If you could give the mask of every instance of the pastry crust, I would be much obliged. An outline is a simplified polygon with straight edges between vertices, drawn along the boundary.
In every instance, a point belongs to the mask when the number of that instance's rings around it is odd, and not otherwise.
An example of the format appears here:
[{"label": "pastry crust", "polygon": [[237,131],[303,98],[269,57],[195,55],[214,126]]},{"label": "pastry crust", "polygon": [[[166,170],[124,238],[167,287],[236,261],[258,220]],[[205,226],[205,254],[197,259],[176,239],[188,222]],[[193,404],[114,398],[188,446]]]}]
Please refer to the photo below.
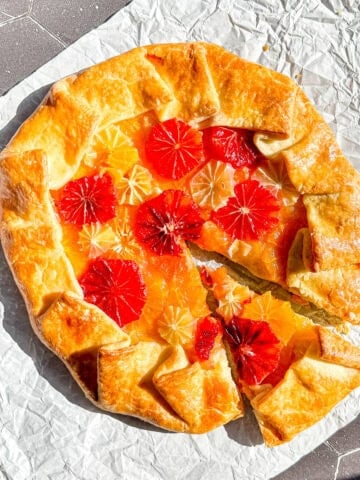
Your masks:
[{"label": "pastry crust", "polygon": [[313,256],[311,238],[308,229],[303,229],[298,232],[296,236],[289,254],[287,277],[287,282],[290,289],[303,298],[319,306],[334,315],[347,320],[355,324],[359,324],[360,312],[360,268],[358,264],[351,264],[345,267],[340,267],[329,270],[314,272],[312,268],[313,262]]},{"label": "pastry crust", "polygon": [[[336,335],[327,331],[322,327],[314,327],[307,331],[299,333],[299,338],[292,340],[301,344],[301,357],[292,364],[281,381],[266,393],[262,393],[251,400],[252,405],[266,443],[270,446],[275,446],[290,440],[301,431],[311,426],[322,418],[338,403],[353,390],[360,386],[360,350]],[[348,354],[343,355],[348,350]]]},{"label": "pastry crust", "polygon": [[[149,115],[162,121],[176,117],[198,126],[221,125],[244,128],[255,132],[254,142],[269,161],[283,162],[298,195],[304,195],[311,240],[304,254],[304,230],[298,234],[289,257],[287,287],[332,313],[355,323],[360,323],[358,226],[360,222],[357,194],[359,174],[343,156],[329,128],[295,83],[286,76],[246,61],[215,45],[199,43],[153,45],[135,49],[56,83],[34,115],[24,123],[0,157],[1,240],[6,257],[26,303],[34,331],[47,346],[63,360],[87,396],[99,407],[114,412],[136,416],[167,429],[197,433],[208,431],[243,415],[243,406],[222,344],[217,345],[208,363],[190,362],[182,347],[171,347],[159,338],[137,339],[120,328],[102,311],[83,300],[83,293],[62,242],[63,233],[51,194],[77,175],[96,133],[121,122],[134,121],[142,115]],[[315,358],[305,355],[291,367],[283,382],[264,397],[252,399],[266,440],[270,444],[286,441],[311,421],[301,413],[305,400],[317,409],[316,418],[321,418],[336,402],[359,384],[358,351],[347,360],[346,348],[337,350],[321,330],[316,344],[328,353]],[[294,390],[299,392],[299,400],[284,427],[283,407],[293,396]],[[311,386],[328,382],[329,386],[310,389],[304,386],[310,377]],[[236,257],[239,262],[246,256],[246,249]],[[255,265],[254,272],[266,272],[263,267]],[[278,408],[279,419],[268,416]],[[231,257],[219,244],[218,251]]]}]

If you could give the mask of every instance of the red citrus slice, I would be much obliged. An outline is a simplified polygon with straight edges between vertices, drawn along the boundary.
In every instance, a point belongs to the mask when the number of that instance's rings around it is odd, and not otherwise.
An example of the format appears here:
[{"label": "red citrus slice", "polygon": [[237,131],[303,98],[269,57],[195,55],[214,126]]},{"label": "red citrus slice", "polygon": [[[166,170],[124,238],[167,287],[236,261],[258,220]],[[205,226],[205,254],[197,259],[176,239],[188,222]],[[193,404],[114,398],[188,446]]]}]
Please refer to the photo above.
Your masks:
[{"label": "red citrus slice", "polygon": [[210,316],[208,316],[198,321],[195,336],[195,343],[194,348],[196,356],[199,360],[208,360],[210,356],[211,351],[214,346],[216,337],[222,330],[221,326],[220,321]]},{"label": "red citrus slice", "polygon": [[115,190],[111,176],[107,174],[100,176],[96,174],[91,176],[87,176],[68,182],[62,189],[58,200],[56,204],[59,214],[62,220],[67,223],[71,223],[80,226],[97,222],[104,223],[115,217],[116,197]]},{"label": "red citrus slice", "polygon": [[155,125],[151,130],[145,146],[146,157],[149,162],[157,173],[163,178],[176,180],[182,178],[199,164],[203,159],[203,154],[202,133],[179,120],[175,119],[171,119]]},{"label": "red citrus slice", "polygon": [[266,321],[255,321],[244,318],[234,317],[224,328],[224,338],[230,347],[240,380],[242,380],[249,385],[256,385],[262,383],[267,376],[277,368],[280,358],[281,344]]},{"label": "red citrus slice", "polygon": [[202,225],[204,221],[200,216],[199,209],[190,196],[179,190],[166,190],[156,197],[145,202],[139,207],[135,220],[135,235],[137,240],[142,244],[146,246],[153,252],[159,255],[178,255],[182,252],[181,240],[194,240],[199,238]]},{"label": "red citrus slice", "polygon": [[137,264],[133,261],[129,260],[113,259],[107,259],[98,257],[91,262],[79,281],[84,293],[85,300],[97,306],[112,318],[117,323],[121,326],[138,319],[145,303],[146,297],[146,288]]},{"label": "red citrus slice", "polygon": [[215,159],[230,163],[234,168],[249,167],[253,167],[258,163],[261,158],[261,154],[257,149],[253,142],[253,132],[243,129],[223,127],[210,127],[203,130],[203,140],[205,157],[209,159]]},{"label": "red citrus slice", "polygon": [[264,233],[272,229],[278,222],[278,218],[274,215],[279,211],[280,207],[276,198],[269,190],[262,186],[256,181],[248,180],[238,184],[234,187],[235,197],[231,197],[225,206],[216,211],[211,213],[211,219],[219,226],[235,239],[246,240],[256,240],[263,236]]}]

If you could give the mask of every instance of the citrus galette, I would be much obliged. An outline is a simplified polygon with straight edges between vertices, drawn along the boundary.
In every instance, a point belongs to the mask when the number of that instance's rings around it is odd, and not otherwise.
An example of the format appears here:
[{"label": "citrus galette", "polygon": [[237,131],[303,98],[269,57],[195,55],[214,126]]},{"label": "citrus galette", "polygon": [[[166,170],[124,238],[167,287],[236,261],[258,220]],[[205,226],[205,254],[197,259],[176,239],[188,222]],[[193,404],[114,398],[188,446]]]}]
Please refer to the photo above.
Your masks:
[{"label": "citrus galette", "polygon": [[[338,402],[360,384],[360,349],[297,311],[310,302],[341,322],[360,323],[359,174],[342,155],[329,128],[294,81],[283,75],[241,59],[218,46],[202,43],[152,45],[136,49],[57,82],[36,112],[22,126],[1,155],[1,238],[5,254],[27,306],[32,326],[41,340],[62,359],[90,400],[105,410],[136,416],[169,430],[203,433],[243,415],[242,393],[249,398],[268,446],[286,441],[324,416]],[[226,268],[198,267],[189,247],[190,243],[207,252],[216,252],[245,268],[258,280],[252,289],[230,276]],[[275,297],[268,289],[269,281],[284,287],[293,303]]]}]

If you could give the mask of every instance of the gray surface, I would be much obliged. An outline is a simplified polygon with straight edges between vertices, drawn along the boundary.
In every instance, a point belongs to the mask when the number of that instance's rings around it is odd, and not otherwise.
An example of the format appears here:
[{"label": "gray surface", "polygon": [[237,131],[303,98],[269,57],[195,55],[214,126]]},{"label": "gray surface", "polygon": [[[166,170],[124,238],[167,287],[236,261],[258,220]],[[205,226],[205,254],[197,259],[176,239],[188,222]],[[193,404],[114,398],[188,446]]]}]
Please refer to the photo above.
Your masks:
[{"label": "gray surface", "polygon": [[[99,25],[115,12],[130,1],[126,0],[0,0],[0,95],[5,92],[86,32]],[[340,431],[313,452],[305,457],[287,471],[276,477],[276,480],[349,480],[360,479],[360,417]]]}]

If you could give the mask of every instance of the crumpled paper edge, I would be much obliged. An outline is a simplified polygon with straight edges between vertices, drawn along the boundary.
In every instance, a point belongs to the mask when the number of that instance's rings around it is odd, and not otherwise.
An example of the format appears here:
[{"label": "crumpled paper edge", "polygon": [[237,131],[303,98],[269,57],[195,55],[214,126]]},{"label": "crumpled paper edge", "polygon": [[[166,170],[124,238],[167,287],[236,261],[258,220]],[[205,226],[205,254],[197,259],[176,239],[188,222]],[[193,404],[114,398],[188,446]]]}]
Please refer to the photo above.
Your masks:
[{"label": "crumpled paper edge", "polygon": [[[343,94],[340,83],[345,81],[345,87],[355,92],[359,90],[359,82],[355,75],[349,79],[342,74],[336,61],[334,78],[324,77],[319,57],[311,60],[311,46],[306,45],[309,51],[309,63],[303,62],[304,50],[291,50],[292,56],[288,59],[286,49],[282,50],[282,45],[273,43],[277,31],[282,41],[286,41],[286,29],[295,28],[294,20],[302,20],[302,2],[284,1],[280,26],[268,29],[269,24],[274,25],[277,12],[275,6],[265,20],[268,5],[265,1],[251,2],[238,1],[235,7],[231,1],[203,1],[200,13],[195,6],[187,13],[185,3],[169,1],[134,0],[131,4],[98,28],[83,37],[14,88],[0,99],[0,129],[18,114],[11,130],[25,118],[42,97],[43,89],[29,98],[29,94],[59,78],[59,70],[65,76],[141,44],[169,41],[206,40],[216,42],[244,57],[283,72],[297,79],[333,128],[346,155],[358,167],[359,126],[354,113],[359,106],[355,97],[349,102]],[[248,447],[238,444],[233,458],[222,464],[219,455],[216,464],[210,462],[211,455],[205,455],[208,461],[202,461],[187,473],[186,478],[204,478],[211,473],[213,478],[238,478],[259,479],[268,478],[269,472],[274,475],[287,468],[318,445],[338,429],[351,421],[358,414],[360,391],[355,391],[340,404],[323,421],[304,432],[295,440],[285,445],[271,449],[258,445]],[[224,443],[220,446],[234,453],[233,442],[238,443],[236,428],[241,429],[241,420],[204,436],[178,435],[178,443],[186,445],[194,443],[196,452],[201,452],[202,437],[206,437],[216,450],[220,438]],[[6,452],[19,450],[18,457],[11,458],[1,455],[9,465],[21,461],[27,476],[34,473],[28,455],[17,448],[17,436],[3,424],[3,442],[7,444]],[[337,23],[340,13],[332,12],[331,2],[324,2],[316,8],[308,10],[306,19],[310,22],[329,22],[329,16],[333,21],[333,27],[339,30]],[[141,466],[132,465],[132,472],[147,478],[164,478],[172,472],[165,458],[159,453],[154,459],[159,470],[148,471]],[[172,438],[168,433],[147,431],[154,453],[163,438]],[[98,459],[93,459],[92,466],[97,466],[99,471],[112,476],[118,469],[100,466]],[[73,455],[65,449],[63,462],[71,469]],[[14,355],[19,352],[13,344],[11,338],[5,332]],[[342,12],[343,17],[348,16],[351,27],[351,8]],[[113,38],[126,32],[119,45]],[[356,55],[350,52],[353,57],[350,67],[355,69]],[[268,53],[263,50],[263,45],[271,45]],[[0,136],[0,146],[6,136],[3,132]],[[12,478],[31,478],[14,474]],[[246,19],[245,11],[250,12],[250,20]],[[331,49],[325,57],[331,59]],[[19,99],[28,99],[21,103],[19,109]],[[176,478],[183,478],[178,470]],[[210,33],[216,30],[216,39]],[[353,338],[358,338],[358,332],[354,332]],[[117,426],[119,432],[122,425],[120,421]],[[87,415],[98,417],[96,412]],[[130,429],[124,423],[123,430]],[[162,28],[155,27],[160,23]]]}]

